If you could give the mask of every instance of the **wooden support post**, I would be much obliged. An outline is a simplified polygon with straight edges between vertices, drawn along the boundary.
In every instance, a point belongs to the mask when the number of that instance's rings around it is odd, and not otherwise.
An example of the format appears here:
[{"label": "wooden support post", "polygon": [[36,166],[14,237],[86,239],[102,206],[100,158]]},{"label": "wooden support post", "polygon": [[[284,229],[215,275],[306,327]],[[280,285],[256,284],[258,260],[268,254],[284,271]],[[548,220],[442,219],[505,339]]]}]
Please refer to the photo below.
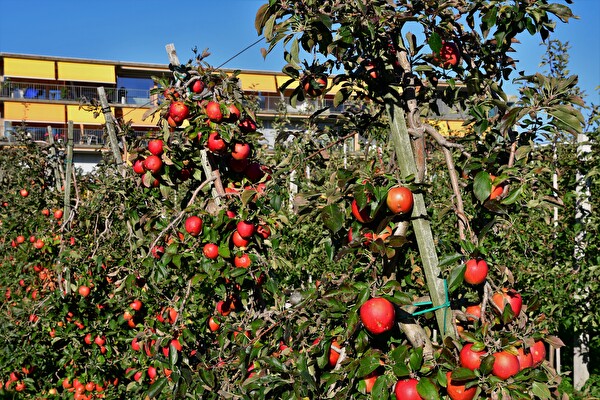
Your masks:
[{"label": "wooden support post", "polygon": [[126,176],[126,171],[124,167],[123,158],[120,151],[118,144],[118,140],[116,135],[115,126],[115,120],[110,108],[105,90],[103,86],[97,88],[103,113],[105,118],[105,124],[109,135],[110,145],[117,167],[120,171],[122,176]]},{"label": "wooden support post", "polygon": [[[71,206],[70,201],[71,185],[71,181],[73,166],[73,121],[69,119],[68,124],[67,137],[67,141],[66,145],[67,151],[65,162],[65,173],[64,196],[64,202],[63,209],[64,221],[69,221],[70,219]],[[63,224],[62,229],[65,229],[65,224]]]},{"label": "wooden support post", "polygon": [[[54,169],[55,179],[55,187],[57,191],[63,186],[62,171],[62,164],[58,162]],[[54,146],[54,138],[52,128],[49,124],[47,127],[48,141],[51,146],[49,152],[52,158],[56,158],[56,151]]]},{"label": "wooden support post", "polygon": [[[455,337],[452,321],[452,313],[449,307],[443,307],[447,300],[447,290],[445,282],[441,277],[436,248],[427,212],[424,196],[420,193],[415,193],[413,210],[411,220],[415,234],[428,286],[433,307],[440,307],[435,312],[438,326],[442,339],[448,336]],[[409,133],[407,127],[403,109],[392,99],[388,99],[386,106],[387,113],[390,121],[390,138],[395,151],[397,161],[402,177],[417,176],[417,167]]]}]

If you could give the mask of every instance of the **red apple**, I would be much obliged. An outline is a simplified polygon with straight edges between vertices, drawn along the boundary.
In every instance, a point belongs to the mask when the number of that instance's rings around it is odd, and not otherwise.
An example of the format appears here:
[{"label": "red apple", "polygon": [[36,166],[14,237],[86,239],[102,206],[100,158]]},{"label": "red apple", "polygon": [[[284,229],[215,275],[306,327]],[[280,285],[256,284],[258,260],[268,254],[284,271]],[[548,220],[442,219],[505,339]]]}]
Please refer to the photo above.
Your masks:
[{"label": "red apple", "polygon": [[472,343],[468,343],[464,345],[459,354],[459,359],[462,366],[471,370],[474,370],[479,368],[481,364],[481,358],[487,354],[484,350],[476,351],[472,349],[473,345]]},{"label": "red apple", "polygon": [[199,79],[197,79],[191,84],[191,88],[192,92],[196,93],[200,93],[204,91],[205,87],[205,85],[203,81]]},{"label": "red apple", "polygon": [[164,148],[163,150],[164,145],[163,141],[159,139],[155,139],[149,141],[147,146],[150,153],[156,156],[161,156],[159,155],[163,154]]},{"label": "red apple", "polygon": [[219,103],[215,101],[210,101],[206,104],[205,109],[205,111],[208,118],[213,122],[221,122],[223,118],[223,114],[221,108],[220,103]]},{"label": "red apple", "polygon": [[170,104],[169,109],[169,113],[168,115],[177,126],[181,125],[186,118],[188,117],[189,113],[189,108],[184,102],[180,101],[175,101]]},{"label": "red apple", "polygon": [[201,218],[197,216],[191,216],[186,219],[185,224],[185,229],[191,236],[196,237],[199,235],[202,230],[203,224],[203,222]]},{"label": "red apple", "polygon": [[161,169],[163,164],[161,158],[155,155],[151,155],[146,158],[143,165],[145,169],[153,173],[154,174],[158,173]]},{"label": "red apple", "polygon": [[219,153],[223,152],[226,148],[227,146],[226,142],[222,139],[218,131],[214,131],[209,134],[209,136],[207,142],[207,148],[211,151],[215,153]]},{"label": "red apple", "polygon": [[236,160],[245,160],[249,157],[251,152],[251,148],[249,144],[247,143],[243,143],[237,142],[239,143],[235,143],[233,150],[231,153],[232,158]]},{"label": "red apple", "polygon": [[485,282],[488,272],[488,266],[486,262],[482,259],[471,259],[466,262],[466,266],[464,276],[464,281],[469,284],[474,285],[478,285]]},{"label": "red apple", "polygon": [[422,400],[422,397],[418,393],[417,388],[418,380],[413,378],[408,379],[400,380],[396,383],[394,391],[395,396],[397,400]]},{"label": "red apple", "polygon": [[531,352],[529,350],[526,354],[524,349],[522,348],[518,348],[517,353],[518,351],[517,357],[519,361],[520,369],[521,370],[532,367],[533,365],[533,357]]},{"label": "red apple", "polygon": [[539,365],[545,360],[546,356],[546,349],[545,345],[543,341],[536,341],[534,345],[530,348],[530,350],[532,357],[533,366],[537,366]]},{"label": "red apple", "polygon": [[493,354],[494,362],[492,370],[492,374],[503,380],[505,380],[517,374],[520,370],[520,366],[518,358],[514,355],[506,351],[501,351]]},{"label": "red apple", "polygon": [[360,308],[359,312],[361,321],[367,330],[373,334],[377,335],[389,331],[394,326],[395,318],[395,310],[393,304],[385,298],[371,298],[364,303]]},{"label": "red apple", "polygon": [[229,104],[227,108],[229,113],[228,120],[230,122],[234,122],[238,121],[241,115],[240,111],[236,105],[234,104]]},{"label": "red apple", "polygon": [[238,222],[236,227],[237,231],[242,238],[247,239],[251,238],[255,231],[255,225],[251,222],[242,220]]},{"label": "red apple", "polygon": [[492,302],[496,305],[498,309],[503,311],[507,305],[512,311],[515,319],[520,314],[522,306],[522,299],[520,294],[515,291],[504,288],[501,292],[495,293],[492,297]]},{"label": "red apple", "polygon": [[246,115],[238,124],[239,128],[242,133],[251,133],[256,131],[257,127],[256,123],[251,117],[247,116]]},{"label": "red apple", "polygon": [[453,373],[449,370],[446,374],[447,382],[447,393],[451,400],[470,400],[474,398],[477,390],[477,386],[470,387],[469,389],[466,389],[466,385],[452,380],[451,375]]},{"label": "red apple", "polygon": [[216,244],[212,243],[206,243],[203,247],[203,253],[207,258],[212,259],[216,259],[218,256],[218,247]]}]

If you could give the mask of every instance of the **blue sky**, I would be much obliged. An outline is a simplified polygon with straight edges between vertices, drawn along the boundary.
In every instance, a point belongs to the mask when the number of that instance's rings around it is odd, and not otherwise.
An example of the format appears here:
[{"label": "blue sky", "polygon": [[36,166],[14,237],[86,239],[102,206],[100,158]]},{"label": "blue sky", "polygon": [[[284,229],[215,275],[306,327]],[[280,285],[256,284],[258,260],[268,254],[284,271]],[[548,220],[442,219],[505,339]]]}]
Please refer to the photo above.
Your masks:
[{"label": "blue sky", "polygon": [[[168,60],[165,50],[166,43],[174,43],[181,59],[186,60],[192,56],[191,49],[196,46],[201,50],[207,48],[212,54],[207,60],[212,66],[218,66],[258,39],[254,26],[255,12],[267,0],[197,0],[193,1],[137,0],[105,0],[99,3],[77,0],[0,0],[0,10],[3,16],[0,25],[0,52],[97,59],[115,61],[129,61],[167,64]],[[569,71],[580,76],[580,85],[588,95],[587,100],[600,104],[600,96],[596,88],[600,83],[600,0],[573,0],[572,11],[581,18],[564,24],[559,21],[554,38],[571,44]],[[224,67],[251,70],[280,71],[284,64],[281,53],[273,52],[264,61],[259,50],[263,41],[227,63]],[[539,39],[523,35],[514,58],[519,60],[518,69],[530,73],[540,70],[538,66],[545,49]]]}]

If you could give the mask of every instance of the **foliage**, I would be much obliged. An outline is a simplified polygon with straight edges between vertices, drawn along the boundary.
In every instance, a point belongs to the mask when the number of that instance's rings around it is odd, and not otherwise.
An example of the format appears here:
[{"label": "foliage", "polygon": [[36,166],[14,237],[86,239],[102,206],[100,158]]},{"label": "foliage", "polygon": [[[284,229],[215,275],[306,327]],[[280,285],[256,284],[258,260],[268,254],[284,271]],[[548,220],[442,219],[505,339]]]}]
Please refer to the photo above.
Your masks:
[{"label": "foliage", "polygon": [[[26,139],[0,152],[0,180],[3,186],[0,213],[0,285],[5,294],[0,325],[0,394],[33,399],[57,392],[61,398],[390,398],[398,379],[417,378],[420,397],[430,399],[448,397],[446,372],[452,371],[452,380],[476,387],[480,397],[550,398],[560,396],[561,378],[546,360],[503,381],[493,373],[494,352],[528,349],[537,341],[556,346],[563,344],[552,332],[562,325],[545,317],[570,310],[543,303],[545,291],[568,278],[555,263],[557,253],[568,263],[569,253],[553,251],[573,238],[572,219],[566,212],[558,230],[549,220],[555,204],[569,209],[573,201],[573,146],[559,146],[556,165],[546,147],[538,146],[533,139],[563,129],[579,133],[581,120],[572,91],[577,80],[528,76],[520,101],[509,109],[499,81],[513,70],[507,53],[514,38],[524,31],[544,37],[553,29],[552,14],[565,21],[572,15],[566,7],[542,1],[523,3],[477,1],[448,7],[427,1],[402,6],[389,2],[271,1],[257,12],[257,25],[272,45],[282,39],[288,44],[286,72],[301,84],[291,90],[293,103],[322,88],[304,85],[307,76],[314,81],[334,68],[344,68],[334,79],[342,88],[335,102],[346,102],[346,110],[323,127],[324,110],[316,110],[302,129],[288,130],[283,116],[274,153],[263,148],[255,102],[241,91],[236,75],[213,69],[200,54],[182,65],[171,58],[172,79],[157,81],[156,93],[165,99],[152,112],[160,117],[160,137],[133,138],[124,133],[125,171],[109,159],[92,175],[76,174],[71,214],[55,218],[53,211],[63,207],[64,196],[56,176],[66,161],[60,148],[42,148]],[[427,198],[427,219],[431,220],[447,302],[437,308],[452,315],[452,325],[439,330],[415,222],[423,216],[391,213],[386,204],[388,189],[399,184],[410,188],[416,199]],[[404,112],[414,141],[427,132],[434,140],[423,146],[427,173],[411,175],[402,170],[398,147],[390,139],[390,104]],[[472,133],[456,143],[443,140],[419,121],[419,106],[435,109],[439,99],[467,110]],[[377,335],[368,332],[359,316],[360,307],[371,297],[381,297],[393,303],[397,322],[390,331]],[[465,261],[480,256],[492,267],[484,285],[464,284]],[[439,53],[443,40],[458,43],[464,63],[443,69],[427,49]],[[504,287],[521,291],[525,303],[521,313],[493,304],[493,294]],[[467,342],[487,351],[480,368],[471,371],[461,365],[458,354]],[[357,134],[367,143],[362,154],[345,154],[342,144]],[[256,230],[243,245],[237,236],[242,221],[253,223]],[[300,62],[300,48],[325,58],[310,65]],[[561,193],[556,193],[549,182],[553,167],[561,170]],[[188,216],[200,217],[203,225],[198,235],[185,227]],[[465,306],[481,303],[481,318],[470,319]],[[251,146],[250,159],[234,154],[236,144]],[[156,152],[162,165],[153,171],[143,164]],[[215,131],[225,142],[223,150],[208,147]],[[417,22],[426,40],[404,31]],[[450,186],[455,165],[462,174],[457,189]],[[218,246],[216,259],[203,252],[206,243]],[[597,170],[589,171],[592,192],[597,193]],[[149,141],[161,139],[161,153],[149,147]],[[378,62],[376,80],[365,61]],[[489,198],[496,187],[505,188],[497,198]],[[378,376],[369,390],[366,377]],[[597,254],[594,241],[589,241],[590,254]],[[590,163],[598,157],[595,140]],[[242,255],[248,256],[250,265],[240,265]],[[24,168],[13,169],[17,158]]]}]

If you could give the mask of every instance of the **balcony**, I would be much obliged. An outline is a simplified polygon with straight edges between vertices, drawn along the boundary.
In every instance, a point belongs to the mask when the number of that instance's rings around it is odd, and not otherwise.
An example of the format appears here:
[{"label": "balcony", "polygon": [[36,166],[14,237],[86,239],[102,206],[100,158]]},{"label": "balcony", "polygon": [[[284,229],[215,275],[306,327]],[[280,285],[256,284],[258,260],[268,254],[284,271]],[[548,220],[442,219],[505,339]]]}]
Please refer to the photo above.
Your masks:
[{"label": "balcony", "polygon": [[[7,99],[38,100],[40,101],[79,102],[82,98],[99,100],[96,86],[87,86],[67,85],[51,84],[35,82],[18,82],[9,81],[1,83],[0,98]],[[107,87],[106,91],[109,103],[115,104],[142,105],[150,106],[151,103],[149,90]]]},{"label": "balcony", "polygon": [[[61,102],[79,102],[81,98],[99,100],[96,86],[84,86],[51,84],[35,82],[24,82],[6,81],[1,84],[0,99],[18,99],[24,101]],[[126,88],[106,87],[105,89],[109,103],[141,107],[150,107],[154,100],[150,94],[150,90]],[[298,104],[296,108],[291,107],[288,102],[286,106],[286,113],[293,115],[308,115],[311,111],[328,106],[331,107],[327,114],[341,113],[344,109],[343,105],[333,108],[333,99],[316,98]],[[260,94],[256,97],[259,102],[260,112],[275,115],[282,100],[281,96],[274,94]]]}]

